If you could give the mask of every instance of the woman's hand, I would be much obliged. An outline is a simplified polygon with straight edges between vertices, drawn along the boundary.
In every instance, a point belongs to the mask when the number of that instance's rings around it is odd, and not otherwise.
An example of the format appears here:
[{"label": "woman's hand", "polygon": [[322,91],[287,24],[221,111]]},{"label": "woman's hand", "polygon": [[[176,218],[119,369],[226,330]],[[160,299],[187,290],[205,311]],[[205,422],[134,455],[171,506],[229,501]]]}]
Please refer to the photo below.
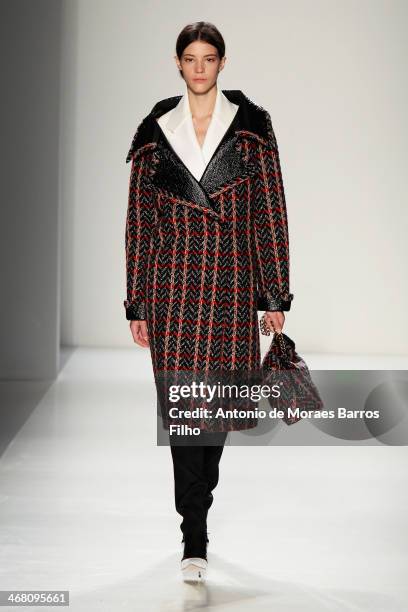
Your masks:
[{"label": "woman's hand", "polygon": [[134,342],[143,347],[149,347],[149,340],[148,335],[147,324],[145,320],[134,320],[130,322],[130,327]]},{"label": "woman's hand", "polygon": [[278,332],[278,333],[282,331],[285,319],[285,314],[281,311],[266,311],[265,314],[265,323],[272,333],[274,331]]}]

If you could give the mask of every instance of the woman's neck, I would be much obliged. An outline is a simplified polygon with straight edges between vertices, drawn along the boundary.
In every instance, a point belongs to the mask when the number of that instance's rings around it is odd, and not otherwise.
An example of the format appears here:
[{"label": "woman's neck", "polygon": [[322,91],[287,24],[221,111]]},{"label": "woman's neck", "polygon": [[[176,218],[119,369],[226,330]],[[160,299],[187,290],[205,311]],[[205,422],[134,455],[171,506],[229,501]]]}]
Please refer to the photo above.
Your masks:
[{"label": "woman's neck", "polygon": [[191,113],[193,118],[199,121],[212,116],[215,104],[217,93],[217,85],[215,84],[209,91],[202,94],[196,94],[191,90],[187,88],[187,93],[189,97],[189,102]]}]

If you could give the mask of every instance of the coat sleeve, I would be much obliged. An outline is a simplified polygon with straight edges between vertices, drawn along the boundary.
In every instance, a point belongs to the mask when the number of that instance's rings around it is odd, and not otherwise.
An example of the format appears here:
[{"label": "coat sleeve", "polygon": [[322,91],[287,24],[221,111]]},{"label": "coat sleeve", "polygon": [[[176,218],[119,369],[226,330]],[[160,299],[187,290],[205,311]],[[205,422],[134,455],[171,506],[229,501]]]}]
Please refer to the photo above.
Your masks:
[{"label": "coat sleeve", "polygon": [[153,228],[156,223],[156,218],[150,177],[149,158],[136,152],[129,154],[127,161],[132,161],[131,166],[125,236],[126,266],[126,276],[127,298],[123,302],[125,307],[127,320],[146,320],[145,302],[146,292],[147,261]]},{"label": "coat sleeve", "polygon": [[265,112],[268,137],[258,144],[255,192],[252,204],[254,209],[254,230],[256,257],[258,271],[257,278],[258,292],[257,309],[267,311],[286,311],[290,310],[293,295],[290,291],[289,280],[289,243],[287,211],[279,155],[278,148],[269,113]]}]

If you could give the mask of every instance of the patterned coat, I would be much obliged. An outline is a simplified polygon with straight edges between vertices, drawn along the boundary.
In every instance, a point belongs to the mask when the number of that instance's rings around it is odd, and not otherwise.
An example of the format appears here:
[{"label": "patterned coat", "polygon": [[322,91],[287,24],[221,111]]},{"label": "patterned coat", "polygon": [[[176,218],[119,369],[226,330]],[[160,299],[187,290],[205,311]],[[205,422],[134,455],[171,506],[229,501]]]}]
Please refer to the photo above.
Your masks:
[{"label": "patterned coat", "polygon": [[[169,143],[156,118],[174,108],[182,96],[176,96],[159,101],[140,124],[134,136],[126,160],[131,162],[125,244],[126,252],[127,297],[124,303],[127,320],[146,320],[149,335],[150,351],[158,392],[162,375],[186,372],[233,372],[243,374],[260,370],[260,346],[257,311],[289,311],[293,297],[289,290],[289,245],[287,213],[277,144],[269,113],[246,97],[241,90],[222,90],[229,100],[239,105],[236,115],[222,138],[199,181],[191,173]],[[247,417],[212,420],[201,418],[187,421],[205,431],[229,431],[254,427],[258,420]],[[162,404],[161,410],[166,428],[172,422]]]}]

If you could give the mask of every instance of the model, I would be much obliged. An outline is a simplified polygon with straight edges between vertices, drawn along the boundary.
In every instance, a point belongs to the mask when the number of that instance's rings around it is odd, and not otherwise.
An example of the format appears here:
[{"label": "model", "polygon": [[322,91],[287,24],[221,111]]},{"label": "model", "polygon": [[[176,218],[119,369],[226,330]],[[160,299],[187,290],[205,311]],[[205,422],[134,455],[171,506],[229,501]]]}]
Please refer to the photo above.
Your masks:
[{"label": "model", "polygon": [[269,113],[253,102],[240,90],[221,90],[216,80],[226,61],[224,40],[215,26],[206,22],[198,22],[184,27],[177,39],[175,61],[185,86],[185,93],[160,100],[138,126],[126,159],[131,162],[126,231],[127,298],[124,303],[134,342],[143,347],[149,347],[158,394],[161,402],[164,427],[168,430],[174,469],[175,510],[184,518],[181,524],[184,549],[181,568],[185,580],[204,580],[207,567],[207,516],[219,476],[219,464],[228,432],[254,427],[256,423],[249,417],[214,419],[199,415],[186,421],[198,432],[198,436],[173,435],[175,421],[170,418],[162,388],[162,380],[187,374],[219,372],[244,374],[260,368],[260,344],[257,311],[265,311],[268,327],[281,332],[293,297],[289,290],[289,245],[287,215],[278,149]]}]

